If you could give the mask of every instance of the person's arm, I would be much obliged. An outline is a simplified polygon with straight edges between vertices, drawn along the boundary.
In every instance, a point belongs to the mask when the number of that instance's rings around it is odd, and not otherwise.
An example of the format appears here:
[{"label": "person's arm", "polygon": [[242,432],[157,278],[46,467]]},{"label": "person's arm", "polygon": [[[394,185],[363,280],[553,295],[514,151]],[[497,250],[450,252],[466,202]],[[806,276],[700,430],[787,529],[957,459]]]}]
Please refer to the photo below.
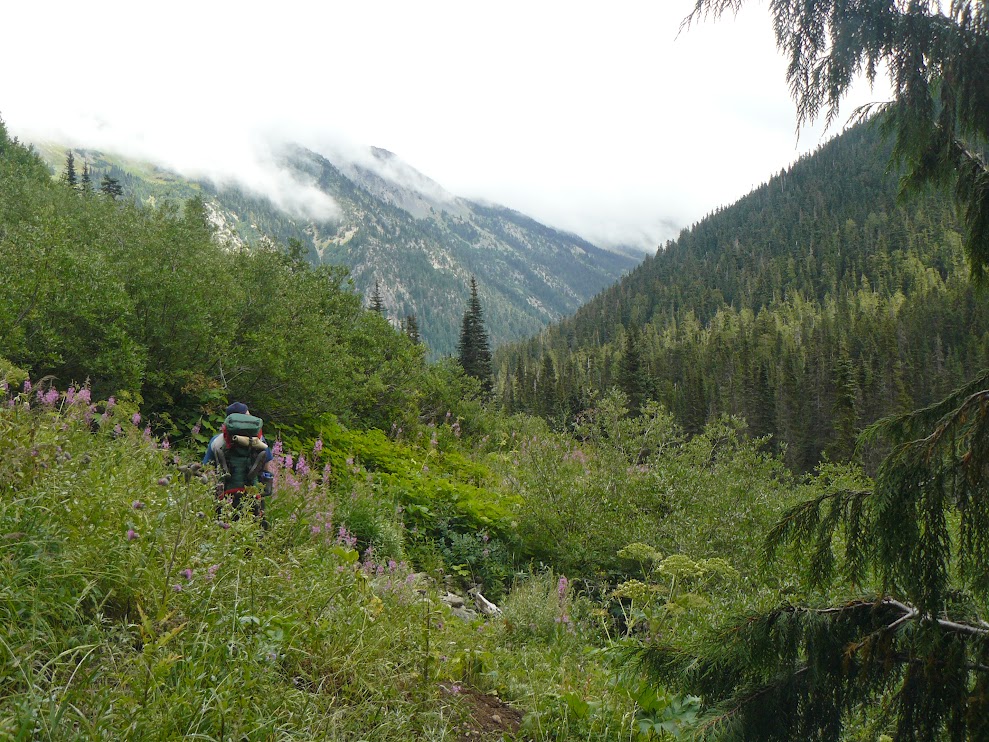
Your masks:
[{"label": "person's arm", "polygon": [[213,444],[218,436],[213,436],[210,440],[208,444],[202,461],[202,465],[205,466],[216,463],[215,455],[213,449]]}]

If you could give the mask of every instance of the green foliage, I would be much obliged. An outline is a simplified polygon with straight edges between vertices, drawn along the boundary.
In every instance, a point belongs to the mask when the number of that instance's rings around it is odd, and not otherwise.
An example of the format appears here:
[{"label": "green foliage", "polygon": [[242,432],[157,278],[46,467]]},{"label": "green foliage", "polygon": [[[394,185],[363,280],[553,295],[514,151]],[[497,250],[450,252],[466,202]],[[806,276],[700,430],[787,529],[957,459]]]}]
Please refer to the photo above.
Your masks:
[{"label": "green foliage", "polygon": [[491,353],[487,333],[484,326],[483,314],[478,294],[477,280],[472,276],[470,282],[470,298],[462,320],[460,339],[458,345],[458,360],[465,373],[479,381],[484,392],[490,392],[492,381]]},{"label": "green foliage", "polygon": [[5,267],[0,282],[0,354],[36,376],[54,375],[63,384],[91,379],[94,393],[101,396],[129,392],[142,399],[143,411],[168,433],[183,432],[226,405],[222,396],[246,400],[269,420],[291,425],[318,413],[333,412],[345,420],[387,428],[395,420],[412,417],[427,373],[422,350],[377,315],[365,311],[341,269],[308,266],[277,250],[230,251],[216,242],[202,198],[191,199],[181,212],[166,202],[157,208],[83,197],[49,178],[39,160],[3,134],[0,161],[0,259]]},{"label": "green foliage", "polygon": [[[614,386],[662,403],[686,432],[695,434],[724,413],[745,419],[753,436],[770,435],[791,469],[810,472],[820,460],[848,460],[855,434],[880,418],[932,403],[977,373],[986,359],[989,313],[969,283],[961,232],[949,198],[926,191],[907,203],[897,202],[895,177],[883,175],[890,152],[867,125],[850,129],[732,205],[716,212],[684,232],[614,286],[532,341],[501,349],[496,353],[497,395],[509,411],[544,415],[558,429],[570,429],[576,416]],[[552,396],[544,388],[543,368],[555,369]],[[878,454],[867,448],[859,453],[870,468],[878,464]],[[555,409],[548,415],[544,402],[550,395]]]}]

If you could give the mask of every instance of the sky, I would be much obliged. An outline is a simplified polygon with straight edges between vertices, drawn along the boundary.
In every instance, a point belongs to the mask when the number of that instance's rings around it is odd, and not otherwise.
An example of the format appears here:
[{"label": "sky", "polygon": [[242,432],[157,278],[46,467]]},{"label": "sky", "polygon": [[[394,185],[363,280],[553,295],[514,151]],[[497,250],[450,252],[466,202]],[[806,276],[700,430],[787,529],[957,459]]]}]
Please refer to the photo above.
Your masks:
[{"label": "sky", "polygon": [[786,62],[775,47],[767,5],[753,0],[737,15],[680,28],[693,0],[613,1],[501,0],[337,1],[173,0],[169,3],[48,1],[7,3],[0,33],[0,117],[21,139],[50,139],[156,161],[187,175],[240,184],[266,194],[287,209],[325,217],[335,209],[323,194],[274,170],[270,143],[291,140],[325,153],[374,146],[387,149],[458,196],[502,204],[605,246],[624,244],[650,251],[718,208],[730,204],[838,132],[856,105],[885,97],[863,84],[854,89],[837,125],[826,131],[821,123],[799,130],[785,79]]}]

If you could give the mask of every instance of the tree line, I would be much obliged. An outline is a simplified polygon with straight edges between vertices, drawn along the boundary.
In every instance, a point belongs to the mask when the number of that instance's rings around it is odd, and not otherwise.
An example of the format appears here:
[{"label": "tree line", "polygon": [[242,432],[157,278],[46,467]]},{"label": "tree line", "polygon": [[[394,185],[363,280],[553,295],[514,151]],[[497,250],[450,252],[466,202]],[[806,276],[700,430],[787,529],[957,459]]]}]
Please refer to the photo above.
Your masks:
[{"label": "tree line", "polygon": [[855,434],[879,418],[931,403],[970,377],[989,359],[989,316],[969,280],[961,228],[946,194],[931,192],[905,203],[897,199],[895,177],[884,174],[891,150],[870,127],[859,125],[819,149],[730,207],[714,213],[651,256],[627,278],[536,338],[500,350],[496,357],[497,392],[505,409],[542,415],[562,428],[606,390],[615,386],[627,393],[633,411],[651,399],[661,402],[690,433],[725,413],[746,419],[754,436],[770,435],[795,469],[808,470],[823,458],[846,459],[853,453]]}]

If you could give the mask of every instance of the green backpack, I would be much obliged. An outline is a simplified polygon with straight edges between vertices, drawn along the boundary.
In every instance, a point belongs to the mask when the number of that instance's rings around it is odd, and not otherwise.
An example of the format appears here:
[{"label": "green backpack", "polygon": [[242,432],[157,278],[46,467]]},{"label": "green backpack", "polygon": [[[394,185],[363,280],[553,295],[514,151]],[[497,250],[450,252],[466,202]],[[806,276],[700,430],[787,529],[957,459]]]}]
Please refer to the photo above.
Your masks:
[{"label": "green backpack", "polygon": [[263,438],[262,429],[263,419],[250,415],[234,413],[227,416],[221,429],[223,439],[218,439],[214,445],[214,454],[220,469],[224,472],[223,493],[242,491],[248,486],[256,484],[267,459],[267,445]]}]

